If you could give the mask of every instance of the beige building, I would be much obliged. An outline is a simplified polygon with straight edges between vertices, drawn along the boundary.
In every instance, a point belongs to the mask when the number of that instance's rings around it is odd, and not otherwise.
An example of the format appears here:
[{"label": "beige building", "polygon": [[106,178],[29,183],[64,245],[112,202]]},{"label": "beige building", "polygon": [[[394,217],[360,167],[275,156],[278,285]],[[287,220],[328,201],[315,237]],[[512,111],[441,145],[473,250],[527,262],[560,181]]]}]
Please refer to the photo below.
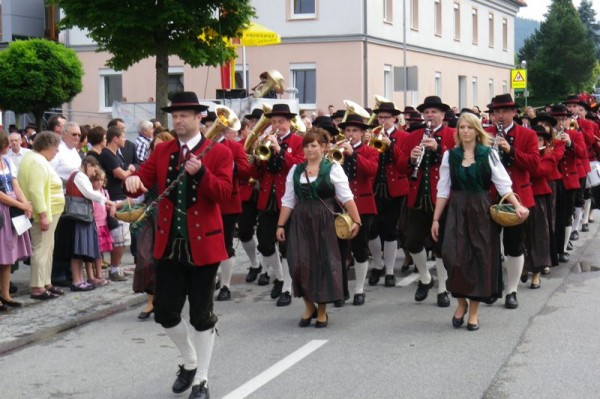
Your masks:
[{"label": "beige building", "polygon": [[[520,7],[527,5],[521,0],[252,0],[258,16],[257,22],[279,33],[282,39],[281,45],[239,48],[236,68],[240,86],[244,58],[248,89],[258,84],[258,75],[265,70],[276,69],[283,75],[290,90],[282,98],[296,98],[301,108],[326,111],[329,104],[342,109],[342,99],[349,99],[369,107],[373,107],[374,95],[381,95],[394,101],[398,109],[408,105],[419,105],[427,95],[438,95],[448,104],[459,108],[477,105],[484,109],[493,95],[510,91],[510,69],[514,67],[514,19]],[[103,123],[112,116],[114,101],[125,101],[152,109],[147,103],[154,98],[154,59],[147,59],[124,71],[114,71],[104,66],[109,54],[95,52],[96,47],[82,31],[75,29],[61,33],[61,41],[78,52],[86,71],[82,92],[64,109],[69,118],[88,123]],[[221,84],[218,68],[191,68],[174,56],[170,61],[170,91],[186,89],[196,91],[201,98],[214,99]]]}]

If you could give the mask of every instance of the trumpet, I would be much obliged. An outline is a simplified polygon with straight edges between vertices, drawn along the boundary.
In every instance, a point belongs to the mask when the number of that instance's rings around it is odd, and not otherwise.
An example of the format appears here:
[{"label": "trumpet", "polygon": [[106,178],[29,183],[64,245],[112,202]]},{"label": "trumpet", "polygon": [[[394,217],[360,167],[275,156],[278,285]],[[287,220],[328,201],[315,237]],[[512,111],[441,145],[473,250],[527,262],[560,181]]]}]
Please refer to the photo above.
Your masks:
[{"label": "trumpet", "polygon": [[579,128],[578,122],[577,121],[575,117],[571,117],[569,124],[569,130],[578,130]]},{"label": "trumpet", "polygon": [[388,145],[383,141],[384,134],[385,136],[383,125],[381,125],[372,130],[372,136],[367,145],[374,148],[380,153],[384,153],[388,149]]},{"label": "trumpet", "polygon": [[326,157],[329,161],[337,163],[341,165],[343,164],[345,159],[344,156],[344,149],[340,147],[341,145],[342,144],[348,142],[348,140],[344,139],[335,143],[333,147],[327,152]]},{"label": "trumpet", "polygon": [[271,144],[272,146],[271,140],[275,137],[279,130],[274,131],[273,133],[265,132],[258,138],[256,147],[253,154],[255,158],[261,161],[268,161],[272,155]]},{"label": "trumpet", "polygon": [[418,157],[416,161],[414,169],[412,173],[409,178],[414,181],[417,180],[418,175],[418,171],[423,160],[426,149],[424,145],[425,139],[430,138],[433,132],[431,126],[431,121],[427,121],[426,124],[425,130],[423,134],[421,142],[419,146],[421,149],[421,153]]}]

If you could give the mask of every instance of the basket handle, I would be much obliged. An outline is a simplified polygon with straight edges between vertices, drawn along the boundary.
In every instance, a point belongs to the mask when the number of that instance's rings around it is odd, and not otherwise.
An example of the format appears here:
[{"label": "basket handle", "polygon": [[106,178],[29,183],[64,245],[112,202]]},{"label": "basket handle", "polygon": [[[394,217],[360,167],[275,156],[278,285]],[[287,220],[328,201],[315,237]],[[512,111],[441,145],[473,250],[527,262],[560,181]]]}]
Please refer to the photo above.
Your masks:
[{"label": "basket handle", "polygon": [[519,203],[521,202],[519,197],[516,193],[512,192],[510,192],[501,197],[500,202],[499,200],[498,205],[500,205],[505,202],[505,201],[509,196],[514,194],[514,195],[519,202]]}]

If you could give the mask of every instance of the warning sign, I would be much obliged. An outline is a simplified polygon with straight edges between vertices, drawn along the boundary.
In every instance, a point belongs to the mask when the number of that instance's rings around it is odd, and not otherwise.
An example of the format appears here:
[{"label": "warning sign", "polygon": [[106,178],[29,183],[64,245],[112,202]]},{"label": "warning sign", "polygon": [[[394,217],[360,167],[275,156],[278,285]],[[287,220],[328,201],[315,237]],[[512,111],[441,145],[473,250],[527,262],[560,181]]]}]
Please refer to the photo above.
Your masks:
[{"label": "warning sign", "polygon": [[514,89],[526,89],[527,87],[527,70],[525,69],[512,69],[511,72],[511,88]]}]

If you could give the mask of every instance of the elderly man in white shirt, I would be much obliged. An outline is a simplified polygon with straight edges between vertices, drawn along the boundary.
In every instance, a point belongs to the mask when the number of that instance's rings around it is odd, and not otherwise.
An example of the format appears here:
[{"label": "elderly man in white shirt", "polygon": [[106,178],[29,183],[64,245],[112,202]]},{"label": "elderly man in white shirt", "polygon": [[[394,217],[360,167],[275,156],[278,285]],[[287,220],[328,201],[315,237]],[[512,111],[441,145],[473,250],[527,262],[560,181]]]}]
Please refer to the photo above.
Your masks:
[{"label": "elderly man in white shirt", "polygon": [[81,158],[79,155],[77,148],[81,135],[81,131],[78,123],[74,122],[68,122],[65,126],[62,135],[61,143],[59,145],[59,151],[51,162],[51,164],[60,177],[64,186],[72,173],[79,170],[81,163]]},{"label": "elderly man in white shirt", "polygon": [[21,147],[22,143],[22,136],[18,132],[14,132],[9,134],[9,150],[7,154],[8,158],[12,161],[15,167],[14,173],[14,177],[17,177],[19,166],[23,157],[32,150],[25,148]]}]

